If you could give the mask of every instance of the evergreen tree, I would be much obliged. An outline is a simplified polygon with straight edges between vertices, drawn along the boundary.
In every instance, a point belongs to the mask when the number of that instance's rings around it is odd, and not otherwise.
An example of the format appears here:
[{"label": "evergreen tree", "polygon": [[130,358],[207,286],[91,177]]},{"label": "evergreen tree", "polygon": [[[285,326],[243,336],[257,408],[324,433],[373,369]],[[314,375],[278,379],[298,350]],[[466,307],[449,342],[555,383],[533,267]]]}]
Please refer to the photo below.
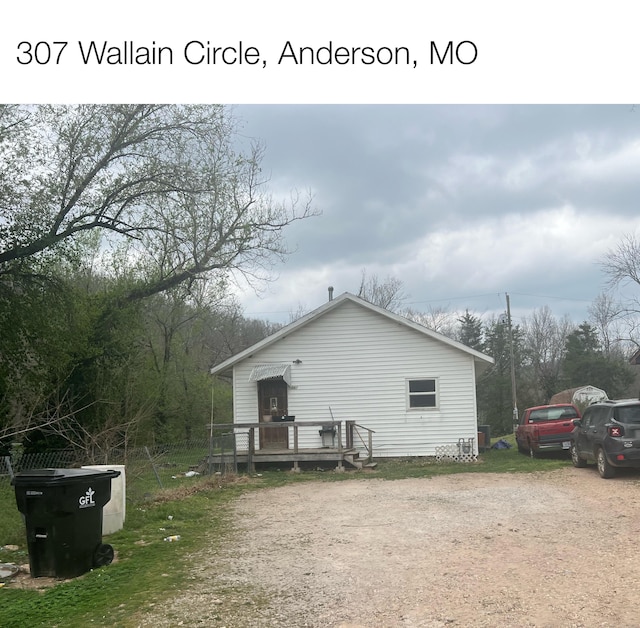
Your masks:
[{"label": "evergreen tree", "polygon": [[633,379],[633,375],[625,361],[616,355],[607,356],[602,349],[596,330],[588,322],[583,322],[576,330],[567,337],[564,359],[563,378],[565,388],[572,388],[587,385],[592,385],[605,390],[610,398],[616,398],[625,395]]},{"label": "evergreen tree", "polygon": [[472,315],[466,308],[464,315],[457,319],[460,326],[458,332],[458,340],[463,344],[482,353],[485,347],[482,322],[479,317]]},{"label": "evergreen tree", "polygon": [[[492,433],[499,435],[511,432],[513,428],[513,395],[511,377],[511,346],[507,322],[501,318],[490,322],[484,326],[484,352],[494,358],[495,362],[478,380],[477,391],[479,422],[491,425]],[[521,329],[517,326],[512,328],[513,351],[517,382],[523,364],[522,335]]]}]

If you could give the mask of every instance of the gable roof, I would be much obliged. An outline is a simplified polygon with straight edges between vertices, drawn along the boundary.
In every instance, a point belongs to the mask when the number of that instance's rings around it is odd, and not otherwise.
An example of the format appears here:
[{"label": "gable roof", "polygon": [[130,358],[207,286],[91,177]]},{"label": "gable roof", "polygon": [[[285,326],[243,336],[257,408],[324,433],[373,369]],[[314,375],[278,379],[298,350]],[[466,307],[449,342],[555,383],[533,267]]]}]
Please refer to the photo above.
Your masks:
[{"label": "gable roof", "polygon": [[213,375],[222,373],[253,354],[275,343],[293,332],[298,330],[344,304],[350,302],[381,315],[396,323],[403,325],[433,339],[472,356],[478,366],[487,366],[494,363],[494,359],[486,355],[412,321],[378,306],[372,304],[350,293],[346,292],[334,299],[328,301],[316,309],[253,345],[212,368],[209,372]]}]

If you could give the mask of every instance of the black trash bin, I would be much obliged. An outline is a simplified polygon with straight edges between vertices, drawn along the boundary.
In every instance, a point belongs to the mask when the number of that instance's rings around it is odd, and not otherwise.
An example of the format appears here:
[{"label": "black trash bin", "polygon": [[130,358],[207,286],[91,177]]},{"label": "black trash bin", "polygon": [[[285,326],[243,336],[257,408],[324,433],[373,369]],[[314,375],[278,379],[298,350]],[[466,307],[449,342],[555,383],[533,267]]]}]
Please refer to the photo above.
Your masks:
[{"label": "black trash bin", "polygon": [[111,499],[111,480],[121,474],[115,470],[73,469],[35,469],[17,473],[12,480],[15,490],[17,506],[25,520],[31,577],[48,577],[71,578],[82,574],[95,567],[106,565],[112,562],[114,555],[113,546],[102,543],[103,508]]}]

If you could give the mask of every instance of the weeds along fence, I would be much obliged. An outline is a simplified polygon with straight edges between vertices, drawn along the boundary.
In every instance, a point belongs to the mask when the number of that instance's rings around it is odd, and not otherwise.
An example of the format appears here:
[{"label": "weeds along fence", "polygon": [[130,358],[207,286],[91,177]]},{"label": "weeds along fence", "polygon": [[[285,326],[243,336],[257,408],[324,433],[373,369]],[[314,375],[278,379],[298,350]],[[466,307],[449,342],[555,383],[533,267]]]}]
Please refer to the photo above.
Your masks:
[{"label": "weeds along fence", "polygon": [[90,465],[122,465],[125,469],[127,502],[137,503],[151,498],[162,489],[175,487],[199,477],[214,474],[234,474],[238,472],[237,449],[247,448],[247,434],[229,433],[163,445],[151,445],[133,448],[110,450],[102,459],[90,458],[84,452],[72,450],[55,451],[40,453],[19,453],[0,457],[0,489],[8,489],[15,474],[32,469],[53,468],[77,468]]}]

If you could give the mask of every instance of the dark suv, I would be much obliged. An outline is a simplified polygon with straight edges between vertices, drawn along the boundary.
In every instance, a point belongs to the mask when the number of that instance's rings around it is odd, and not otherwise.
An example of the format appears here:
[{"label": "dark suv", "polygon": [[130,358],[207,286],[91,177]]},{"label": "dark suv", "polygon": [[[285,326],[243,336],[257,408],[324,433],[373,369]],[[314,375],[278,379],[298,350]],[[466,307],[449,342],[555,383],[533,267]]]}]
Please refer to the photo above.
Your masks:
[{"label": "dark suv", "polygon": [[575,427],[571,434],[570,450],[574,467],[584,467],[589,463],[595,462],[601,478],[613,478],[617,467],[625,467],[640,468],[640,399],[634,399],[615,401],[611,400],[596,403],[586,408],[581,419],[573,421]]}]

